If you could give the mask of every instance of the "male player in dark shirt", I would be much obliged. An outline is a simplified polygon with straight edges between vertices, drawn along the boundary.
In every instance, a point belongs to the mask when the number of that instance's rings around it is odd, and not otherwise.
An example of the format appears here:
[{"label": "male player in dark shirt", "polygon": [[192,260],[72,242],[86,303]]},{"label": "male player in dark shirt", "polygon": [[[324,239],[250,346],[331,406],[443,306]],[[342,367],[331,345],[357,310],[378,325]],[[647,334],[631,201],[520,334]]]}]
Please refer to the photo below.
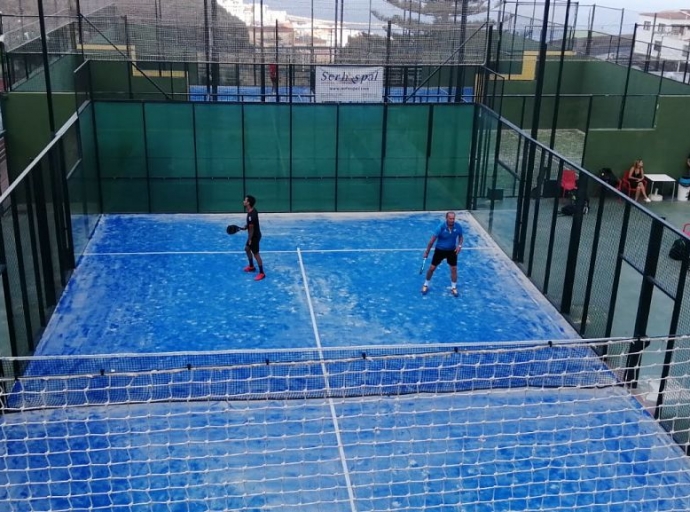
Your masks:
[{"label": "male player in dark shirt", "polygon": [[253,259],[254,257],[259,265],[259,273],[253,278],[257,281],[264,279],[265,277],[262,260],[260,256],[260,244],[261,234],[258,211],[254,207],[256,200],[254,196],[248,195],[244,198],[243,205],[247,212],[246,225],[241,229],[248,230],[248,236],[245,248],[249,263],[244,269],[245,272],[253,272],[256,270]]}]

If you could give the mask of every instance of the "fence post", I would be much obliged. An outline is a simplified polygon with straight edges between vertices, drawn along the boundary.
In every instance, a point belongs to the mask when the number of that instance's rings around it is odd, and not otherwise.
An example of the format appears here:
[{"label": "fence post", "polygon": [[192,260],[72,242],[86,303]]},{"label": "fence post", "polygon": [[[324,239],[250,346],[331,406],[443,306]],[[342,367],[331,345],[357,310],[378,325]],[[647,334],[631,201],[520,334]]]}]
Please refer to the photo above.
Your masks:
[{"label": "fence post", "polygon": [[686,282],[686,277],[690,268],[690,258],[684,258],[681,262],[681,266],[679,271],[670,329],[669,336],[672,338],[668,340],[663,363],[659,390],[654,415],[655,419],[659,419],[660,415],[660,409],[664,399],[664,394],[674,354],[675,337],[677,333],[678,324],[681,312]]},{"label": "fence post", "polygon": [[[25,338],[27,349],[22,355],[33,352],[34,348],[33,343],[34,332],[31,319],[29,297],[29,292],[27,280],[27,271],[25,261],[24,248],[21,242],[22,238],[17,201],[12,200],[10,207],[12,217],[13,243],[17,261],[17,270],[21,295],[21,309],[18,308],[17,314],[22,316],[25,329]],[[54,286],[53,268],[50,251],[40,251],[41,264],[44,271],[42,280],[46,287]],[[50,247],[46,214],[42,220],[38,218],[36,222],[38,234],[41,240],[41,247]],[[42,164],[40,161],[35,168],[35,180],[28,180],[26,186],[28,198],[30,185],[36,186],[33,182],[41,179]],[[56,305],[55,293],[49,296],[50,291],[46,289],[45,301],[48,306]],[[36,209],[42,208],[45,212],[45,199],[42,205],[37,197],[36,202]],[[31,236],[29,232],[22,236]],[[32,253],[31,258],[37,256]],[[40,301],[40,292],[37,293]]]},{"label": "fence post", "polygon": [[[211,4],[211,22],[210,29],[211,33],[210,37],[211,53],[211,78],[213,101],[217,103],[220,81],[220,69],[218,43],[218,11],[218,2],[214,0]],[[171,93],[174,99],[174,91],[171,91]],[[172,77],[172,64],[171,66],[171,79]]]},{"label": "fence post", "polygon": [[43,4],[43,0],[38,0],[38,9],[40,33],[41,37],[42,56],[46,89],[46,95],[49,127],[51,134],[51,138],[55,136],[56,128],[53,108],[52,89],[50,75],[50,67],[48,55],[47,40],[47,35],[45,23],[45,18]]},{"label": "fence post", "polygon": [[591,52],[592,41],[593,29],[596,12],[596,5],[593,5],[591,15],[589,22],[587,37],[585,55],[589,56]]},{"label": "fence post", "polygon": [[280,75],[279,58],[279,24],[277,18],[275,21],[275,46],[275,63],[276,67],[275,74],[275,85],[273,82],[273,77],[271,77],[272,85],[275,89],[275,99],[276,103],[280,103],[280,98],[279,87],[280,81],[279,79]]},{"label": "fence post", "polygon": [[[489,92],[488,82],[490,77],[491,53],[491,46],[493,42],[493,25],[488,26],[487,43],[487,47],[486,64],[483,68],[483,86],[482,103],[487,106],[489,106],[488,102]],[[493,104],[489,107],[493,109]]]},{"label": "fence post", "polygon": [[[3,264],[0,268],[0,272],[2,280],[2,284],[3,296],[5,304],[4,312],[6,316],[7,329],[9,337],[10,355],[14,357],[20,356],[26,354],[18,354],[17,335],[14,314],[15,316],[14,299],[11,292],[10,283],[7,266]],[[4,235],[0,232],[0,261],[7,261],[7,253],[5,243]],[[14,365],[15,376],[20,374],[19,362],[15,360]]]},{"label": "fence post", "polygon": [[[469,175],[468,184],[467,209],[472,210],[476,209],[476,202],[477,194],[475,188],[475,180],[478,167],[477,165],[478,155],[477,132],[481,129],[479,112],[481,107],[475,103],[473,106],[474,110],[473,115],[473,126],[476,128],[472,130],[470,149]],[[429,104],[430,110],[427,140],[427,147],[425,167],[424,196],[424,200],[423,209],[426,210],[426,196],[429,165],[428,163],[431,155],[432,132],[433,122],[433,104]]]},{"label": "fence post", "polygon": [[623,96],[621,102],[621,107],[619,117],[618,129],[622,129],[623,125],[626,105],[631,73],[635,45],[638,26],[637,22],[634,26],[633,38],[632,43],[632,49],[630,54],[624,89]]},{"label": "fence post", "polygon": [[[540,45],[536,75],[536,85],[534,95],[534,104],[531,130],[529,135],[534,141],[538,140],[538,131],[540,122],[541,100],[544,87],[544,82],[547,46],[546,41],[548,33],[548,24],[550,1],[544,2],[544,8],[541,33],[540,38]],[[523,185],[521,186],[524,200],[521,202],[522,210],[516,217],[516,230],[520,235],[515,238],[519,240],[519,254],[516,261],[521,262],[524,260],[524,252],[526,241],[527,232],[526,228],[531,204],[529,200],[530,189],[533,179],[536,149],[536,145],[533,141],[529,147],[529,151],[527,156],[525,173],[522,174]],[[522,219],[521,223],[518,219]]]},{"label": "fence post", "polygon": [[[600,191],[594,231],[588,272],[582,311],[580,327],[579,332],[580,336],[585,337],[593,284],[594,283],[599,244],[606,202],[606,198],[609,193],[602,185],[599,185]],[[600,334],[595,333],[595,336]]]},{"label": "fence post", "polygon": [[[53,181],[54,214],[56,227],[59,231],[56,237],[56,242],[58,246],[58,260],[60,264],[60,278],[63,288],[67,283],[69,274],[75,267],[73,236],[71,220],[71,209],[67,179],[67,169],[65,163],[65,157],[64,138],[61,137],[52,153],[51,164],[51,174]],[[76,130],[80,125],[76,124]]]},{"label": "fence post", "polygon": [[[647,49],[645,62],[644,67],[644,71],[646,74],[649,70],[649,62],[651,58],[651,54],[653,47],[654,43],[654,39],[656,31],[657,13],[655,13],[653,19],[652,27],[651,36],[650,42]],[[633,50],[634,48],[635,38],[633,38]]]},{"label": "fence post", "polygon": [[[565,17],[564,22],[564,30],[561,45],[561,53],[560,55],[554,104],[554,110],[549,144],[549,148],[553,149],[555,145],[556,131],[559,117],[560,99],[560,93],[562,85],[562,80],[566,47],[566,39],[565,34],[567,30],[569,19],[569,13],[571,4],[571,0],[567,0]],[[549,154],[549,165],[551,162],[552,154]]]},{"label": "fence post", "polygon": [[[32,194],[35,201],[36,229],[40,247],[50,248],[50,239],[48,214],[47,207],[49,203],[46,192],[46,185],[44,179],[43,161],[39,161],[33,171],[33,178],[26,183],[27,194]],[[41,282],[45,295],[46,306],[51,307],[57,304],[57,294],[53,272],[53,253],[49,250],[42,250],[39,255],[43,271],[43,278]],[[22,240],[18,230],[19,226],[16,220],[14,200],[12,206],[13,223],[15,227],[15,240]],[[17,245],[17,255],[20,266],[19,270],[20,274],[24,274],[23,265],[23,257],[21,252],[21,244]],[[22,287],[26,286],[22,282]]]},{"label": "fence post", "polygon": [[211,80],[210,59],[211,61],[210,52],[210,42],[208,4],[208,0],[204,0],[203,8],[204,16],[204,36],[205,56],[206,84],[207,98],[210,98],[211,92]]},{"label": "fence post", "polygon": [[3,28],[3,16],[1,11],[0,13],[0,73],[2,77],[3,82],[0,88],[0,92],[5,90],[9,90],[8,84],[9,82],[5,59],[5,49],[4,38],[2,37],[4,33]]},{"label": "fence post", "polygon": [[[571,227],[567,259],[563,283],[563,289],[560,312],[570,315],[571,311],[573,295],[573,288],[576,281],[576,274],[581,237],[582,227],[582,220],[586,203],[586,192],[581,193],[577,193],[575,203],[575,212],[572,218],[572,227]],[[586,191],[588,188],[589,177],[584,173],[580,173],[578,180],[578,190]]]},{"label": "fence post", "polygon": [[659,219],[653,218],[649,239],[641,288],[633,335],[636,339],[631,348],[631,352],[628,356],[624,381],[630,384],[632,388],[636,389],[642,352],[646,347],[648,342],[643,342],[641,338],[647,336],[647,329],[655,285],[654,285],[662,242],[664,227]]},{"label": "fence post", "polygon": [[659,85],[657,93],[655,100],[655,108],[653,114],[652,122],[651,127],[654,128],[655,124],[656,117],[659,104],[659,99],[662,92],[663,82],[664,78],[663,77],[665,69],[665,65],[666,61],[664,60],[662,63],[660,76],[659,81]]},{"label": "fence post", "polygon": [[578,21],[579,7],[579,2],[576,2],[575,7],[575,12],[573,25],[573,29],[571,32],[570,39],[570,43],[569,47],[574,50],[575,40],[576,34]]},{"label": "fence post", "polygon": [[621,19],[619,27],[619,32],[617,44],[616,55],[616,64],[618,63],[620,48],[620,42],[621,42],[623,26],[625,13],[625,8],[621,9]]},{"label": "fence post", "polygon": [[127,15],[123,15],[124,21],[125,35],[127,58],[128,56],[126,69],[127,75],[128,89],[128,93],[129,99],[133,99],[132,76],[133,68],[131,62],[131,51],[129,29],[128,23],[128,19]]},{"label": "fence post", "polygon": [[587,115],[585,123],[585,128],[584,132],[585,134],[585,138],[583,143],[582,154],[580,162],[580,166],[584,166],[585,159],[590,128],[593,109],[593,104],[594,96],[590,94],[588,104]]},{"label": "fence post", "polygon": [[81,49],[82,58],[84,58],[83,37],[83,23],[80,5],[80,0],[76,0],[77,17],[78,23],[78,38],[79,46]]},{"label": "fence post", "polygon": [[390,89],[390,64],[391,42],[391,29],[392,25],[390,19],[387,23],[386,51],[386,60],[384,81],[385,83],[384,90],[384,103],[388,103],[389,99]]}]

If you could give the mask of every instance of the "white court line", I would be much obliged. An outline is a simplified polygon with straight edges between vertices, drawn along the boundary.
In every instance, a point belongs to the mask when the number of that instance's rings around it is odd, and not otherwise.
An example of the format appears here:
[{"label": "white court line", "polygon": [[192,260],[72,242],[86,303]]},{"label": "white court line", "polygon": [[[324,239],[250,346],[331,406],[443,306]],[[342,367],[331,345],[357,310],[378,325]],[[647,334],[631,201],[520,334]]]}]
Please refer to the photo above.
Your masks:
[{"label": "white court line", "polygon": [[[168,255],[228,255],[245,254],[245,251],[152,251],[148,252],[85,252],[81,256],[86,257],[109,256],[145,256]],[[368,253],[373,252],[424,252],[426,248],[359,248],[337,249],[312,249],[300,250],[299,248],[295,250],[289,250],[261,251],[261,254],[294,254],[295,252],[310,253],[353,253],[364,252]],[[485,247],[463,247],[462,251],[481,251],[494,252],[501,249],[496,247],[487,246]]]},{"label": "white court line", "polygon": [[301,272],[304,284],[307,302],[309,309],[312,325],[321,363],[327,395],[336,437],[343,470],[352,512],[356,512],[355,501],[350,477],[345,455],[338,422],[334,404],[330,394],[330,389],[327,371],[323,357],[321,342],[310,294],[306,273],[303,262],[300,249],[296,248]]}]

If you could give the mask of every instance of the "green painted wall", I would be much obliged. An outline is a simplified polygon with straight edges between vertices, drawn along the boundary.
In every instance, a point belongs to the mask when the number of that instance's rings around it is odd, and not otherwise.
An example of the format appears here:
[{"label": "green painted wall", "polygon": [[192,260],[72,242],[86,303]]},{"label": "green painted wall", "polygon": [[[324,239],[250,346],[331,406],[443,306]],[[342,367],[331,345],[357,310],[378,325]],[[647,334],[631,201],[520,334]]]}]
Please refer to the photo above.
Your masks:
[{"label": "green painted wall", "polygon": [[[597,128],[614,128],[618,126],[620,115],[620,108],[627,78],[627,67],[599,61],[589,61],[583,69],[580,94],[612,95],[607,97],[598,97],[594,99],[591,126]],[[690,95],[690,86],[668,79],[655,76],[633,68],[630,73],[630,77],[623,121],[623,128],[652,128],[654,121],[654,113],[656,106],[656,95],[660,93],[668,95]],[[582,115],[586,117],[586,110]],[[646,95],[642,97],[637,95]]]},{"label": "green painted wall", "polygon": [[[590,101],[589,96],[593,95],[590,124],[590,128],[618,128],[622,102],[627,76],[627,67],[596,60],[566,60],[563,65],[561,96],[559,109],[558,128],[563,129],[567,128],[586,129]],[[630,73],[623,123],[623,128],[651,128],[654,123],[657,94],[672,95],[690,95],[690,86],[633,69]],[[529,128],[532,122],[536,81],[517,81],[505,80],[502,115],[518,126]],[[559,61],[548,61],[546,65],[543,95],[555,94],[558,76]],[[554,98],[542,98],[540,128],[550,128],[553,118]],[[502,63],[499,69],[508,77],[507,73],[518,74],[522,71],[521,62],[514,60],[512,66]],[[531,95],[528,97],[509,97],[516,95]]]},{"label": "green painted wall", "polygon": [[[9,176],[11,180],[15,178],[47,144],[51,137],[48,120],[48,111],[45,93],[33,93],[11,92],[2,96],[2,105],[3,119],[6,131],[5,137],[7,148]],[[53,93],[53,100],[56,129],[59,129],[76,110],[75,97],[73,93]]]},{"label": "green painted wall", "polygon": [[165,94],[176,93],[183,94],[174,98],[180,100],[187,100],[186,94],[188,91],[187,78],[158,78],[154,77],[149,80],[140,76],[131,76],[132,97],[129,96],[130,81],[128,76],[130,72],[127,62],[94,61],[90,62],[91,70],[91,84],[95,99],[122,99],[161,100],[166,98],[151,82],[155,83]]},{"label": "green painted wall", "polygon": [[[582,98],[568,98],[563,96],[581,94],[580,81],[585,68],[588,63],[583,61],[564,61],[560,89],[561,94],[558,119],[558,127],[563,129],[574,128],[584,129],[584,125],[581,113],[583,106],[586,108],[587,101]],[[515,124],[524,128],[529,128],[532,123],[532,115],[534,107],[534,96],[536,88],[536,80],[505,80],[504,85],[504,94],[502,115]],[[555,95],[557,91],[558,79],[560,65],[559,61],[547,61],[545,69],[545,75],[543,95]],[[551,127],[554,115],[555,98],[543,97],[540,114],[540,127],[546,128]],[[522,71],[521,66],[513,65],[512,74],[518,74]]]},{"label": "green painted wall", "polygon": [[667,174],[676,178],[681,176],[686,168],[685,163],[687,156],[690,152],[690,140],[687,129],[687,114],[690,110],[690,96],[667,96],[660,98],[655,129],[635,129],[617,130],[613,129],[591,130],[588,136],[584,158],[584,166],[591,170],[597,170],[603,167],[611,167],[620,178],[623,171],[627,170],[635,159],[640,158],[644,159],[646,172],[651,173]]},{"label": "green painted wall", "polygon": [[[51,88],[53,92],[71,92],[75,90],[73,72],[82,62],[81,56],[77,55],[67,55],[62,57],[50,64],[50,70]],[[45,75],[42,67],[27,80],[16,86],[13,90],[17,92],[37,92],[46,90]]]}]

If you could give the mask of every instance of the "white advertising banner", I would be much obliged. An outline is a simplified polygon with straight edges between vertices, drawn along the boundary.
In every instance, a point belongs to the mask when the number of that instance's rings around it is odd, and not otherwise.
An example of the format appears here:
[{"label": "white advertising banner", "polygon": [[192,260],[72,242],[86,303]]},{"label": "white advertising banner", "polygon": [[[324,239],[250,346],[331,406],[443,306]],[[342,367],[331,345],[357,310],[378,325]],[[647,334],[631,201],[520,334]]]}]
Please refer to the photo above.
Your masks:
[{"label": "white advertising banner", "polygon": [[362,103],[383,101],[383,81],[384,67],[317,66],[315,81],[315,95],[317,103],[336,102],[351,102]]}]

